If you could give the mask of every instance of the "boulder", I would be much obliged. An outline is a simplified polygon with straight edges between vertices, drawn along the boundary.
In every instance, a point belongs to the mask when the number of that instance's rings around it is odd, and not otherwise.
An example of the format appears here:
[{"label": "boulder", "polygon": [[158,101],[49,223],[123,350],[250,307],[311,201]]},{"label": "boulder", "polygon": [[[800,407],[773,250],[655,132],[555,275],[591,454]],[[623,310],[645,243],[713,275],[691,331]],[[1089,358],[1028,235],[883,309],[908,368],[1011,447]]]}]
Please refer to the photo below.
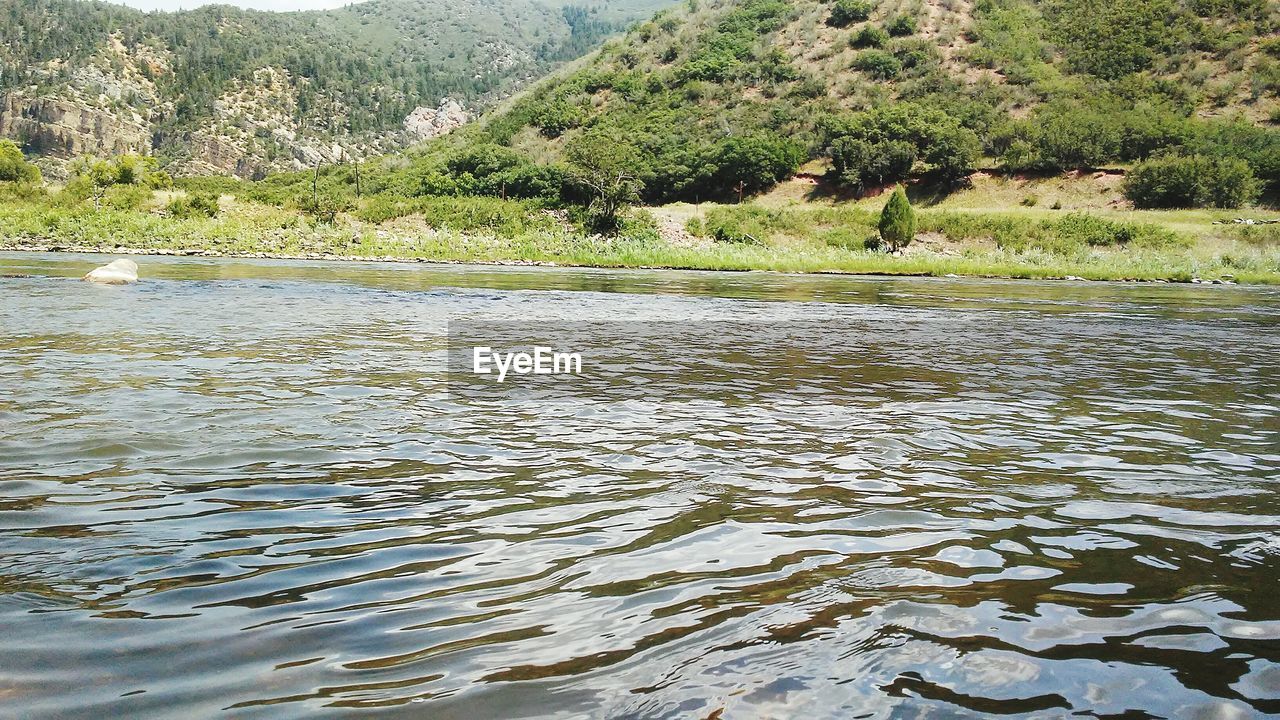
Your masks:
[{"label": "boulder", "polygon": [[134,261],[127,259],[117,259],[108,264],[93,270],[83,277],[84,281],[115,285],[136,283],[138,279],[137,273],[138,267]]}]

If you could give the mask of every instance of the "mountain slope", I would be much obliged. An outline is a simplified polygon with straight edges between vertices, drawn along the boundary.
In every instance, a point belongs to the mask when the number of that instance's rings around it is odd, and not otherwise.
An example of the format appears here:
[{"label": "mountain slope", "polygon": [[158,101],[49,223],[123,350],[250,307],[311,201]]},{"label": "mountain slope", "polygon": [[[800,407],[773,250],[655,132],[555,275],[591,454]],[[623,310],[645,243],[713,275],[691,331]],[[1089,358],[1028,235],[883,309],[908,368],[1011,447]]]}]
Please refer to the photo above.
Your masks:
[{"label": "mountain slope", "polygon": [[460,120],[460,107],[438,117],[434,111],[445,97],[479,109],[564,60],[583,55],[603,37],[661,5],[661,0],[605,0],[590,6],[529,0],[378,0],[323,12],[265,13],[215,5],[181,13],[145,13],[119,6],[76,0],[0,0],[0,134],[20,140],[29,152],[52,157],[129,152],[155,153],[177,172],[231,172],[250,177],[266,170],[305,166],[320,158],[388,152],[421,136],[403,127],[407,117],[417,109],[415,128],[430,133],[433,123],[446,128]]},{"label": "mountain slope", "polygon": [[788,158],[819,160],[851,189],[903,179],[907,174],[934,173],[955,182],[981,163],[997,163],[1009,170],[1057,171],[1135,161],[1165,150],[1243,156],[1266,183],[1280,183],[1280,4],[1262,0],[691,0],[687,6],[665,11],[572,70],[555,76],[493,114],[484,125],[487,138],[544,161],[558,160],[583,135],[604,134],[641,150],[646,199],[653,202],[733,197],[740,189],[759,189],[797,169]]}]

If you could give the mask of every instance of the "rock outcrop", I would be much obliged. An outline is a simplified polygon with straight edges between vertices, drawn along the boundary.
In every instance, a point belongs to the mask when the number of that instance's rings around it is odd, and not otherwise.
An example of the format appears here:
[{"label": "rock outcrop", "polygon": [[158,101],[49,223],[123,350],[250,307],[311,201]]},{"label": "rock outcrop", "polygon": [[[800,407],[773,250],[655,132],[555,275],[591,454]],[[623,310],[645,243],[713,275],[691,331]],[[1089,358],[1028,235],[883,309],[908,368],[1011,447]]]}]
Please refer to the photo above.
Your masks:
[{"label": "rock outcrop", "polygon": [[423,140],[442,136],[466,124],[471,118],[461,104],[451,99],[444,99],[437,109],[418,107],[404,120],[404,128],[413,138]]}]

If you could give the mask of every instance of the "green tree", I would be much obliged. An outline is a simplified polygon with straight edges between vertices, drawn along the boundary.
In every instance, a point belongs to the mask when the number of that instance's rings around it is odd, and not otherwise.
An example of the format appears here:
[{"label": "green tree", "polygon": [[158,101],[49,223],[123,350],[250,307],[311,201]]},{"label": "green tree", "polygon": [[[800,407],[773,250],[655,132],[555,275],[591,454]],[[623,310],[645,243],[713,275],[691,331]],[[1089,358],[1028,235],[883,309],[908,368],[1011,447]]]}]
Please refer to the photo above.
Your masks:
[{"label": "green tree", "polygon": [[806,149],[799,142],[767,132],[759,132],[751,135],[731,137],[721,141],[712,151],[713,156],[709,164],[717,169],[711,181],[717,186],[747,193],[759,192],[792,175],[807,157]]},{"label": "green tree", "polygon": [[975,133],[961,126],[956,117],[942,110],[905,102],[829,120],[826,124],[826,150],[832,159],[834,174],[840,182],[856,190],[872,185],[905,180],[915,165],[947,184],[956,184],[972,172],[981,151],[981,145]]},{"label": "green tree", "polygon": [[108,159],[101,159],[89,157],[80,158],[72,167],[73,180],[79,185],[87,185],[96,209],[100,209],[103,200],[109,189],[115,186],[145,186],[149,188],[162,186],[165,181],[169,181],[168,175],[157,171],[158,163],[154,157],[133,155],[123,155]]},{"label": "green tree", "polygon": [[40,169],[26,161],[21,149],[13,142],[9,140],[0,140],[0,182],[40,182]]},{"label": "green tree", "polygon": [[915,212],[911,205],[903,187],[899,185],[895,189],[881,214],[878,227],[881,238],[891,252],[904,248],[915,238],[917,223]]},{"label": "green tree", "polygon": [[568,146],[566,155],[574,177],[586,190],[590,198],[587,207],[589,224],[600,232],[616,232],[621,224],[621,217],[626,208],[639,202],[644,185],[639,176],[642,163],[639,151],[616,131],[592,130],[574,139]]},{"label": "green tree", "polygon": [[1124,183],[1124,194],[1139,208],[1174,208],[1207,207],[1237,208],[1252,202],[1258,197],[1261,187],[1247,162],[1237,158],[1168,155],[1154,158],[1140,164],[1127,174]]}]

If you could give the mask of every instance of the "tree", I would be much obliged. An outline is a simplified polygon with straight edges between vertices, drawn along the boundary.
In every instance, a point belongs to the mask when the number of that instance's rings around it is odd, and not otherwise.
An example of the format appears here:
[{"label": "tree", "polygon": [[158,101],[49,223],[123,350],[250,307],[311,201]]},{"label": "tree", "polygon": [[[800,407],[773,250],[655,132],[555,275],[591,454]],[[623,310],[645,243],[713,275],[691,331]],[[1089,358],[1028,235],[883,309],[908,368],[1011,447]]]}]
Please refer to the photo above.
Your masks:
[{"label": "tree", "polygon": [[837,169],[840,182],[860,193],[871,187],[878,186],[887,182],[905,179],[909,174],[916,160],[916,148],[908,142],[895,140],[885,140],[873,143],[858,138],[844,137],[833,141],[830,151],[834,165]]},{"label": "tree", "polygon": [[940,109],[924,107],[908,102],[898,103],[828,121],[826,150],[832,159],[834,176],[842,183],[858,191],[872,185],[905,180],[915,165],[948,185],[953,185],[964,179],[973,171],[981,151],[981,145],[975,133],[961,125],[957,118]]},{"label": "tree", "polygon": [[9,140],[0,140],[0,182],[40,182],[40,169],[26,161],[21,149],[13,142]]},{"label": "tree", "polygon": [[770,187],[793,174],[806,158],[806,150],[799,142],[765,131],[761,131],[750,135],[729,137],[719,142],[711,151],[712,158],[708,164],[715,166],[716,171],[711,180],[716,187],[732,189],[736,192],[756,193]]},{"label": "tree", "polygon": [[903,187],[897,186],[882,212],[879,223],[879,232],[882,239],[891,252],[904,248],[913,240],[916,233],[917,223],[916,216]]},{"label": "tree", "polygon": [[639,179],[641,160],[639,151],[616,131],[591,130],[575,139],[568,147],[566,155],[575,179],[586,188],[591,198],[587,207],[589,223],[598,231],[613,232],[620,228],[622,212],[629,206],[639,202],[643,184]]},{"label": "tree", "polygon": [[1124,194],[1138,208],[1174,208],[1207,207],[1236,208],[1254,202],[1261,188],[1248,163],[1237,158],[1165,155],[1141,163],[1125,176]]}]

